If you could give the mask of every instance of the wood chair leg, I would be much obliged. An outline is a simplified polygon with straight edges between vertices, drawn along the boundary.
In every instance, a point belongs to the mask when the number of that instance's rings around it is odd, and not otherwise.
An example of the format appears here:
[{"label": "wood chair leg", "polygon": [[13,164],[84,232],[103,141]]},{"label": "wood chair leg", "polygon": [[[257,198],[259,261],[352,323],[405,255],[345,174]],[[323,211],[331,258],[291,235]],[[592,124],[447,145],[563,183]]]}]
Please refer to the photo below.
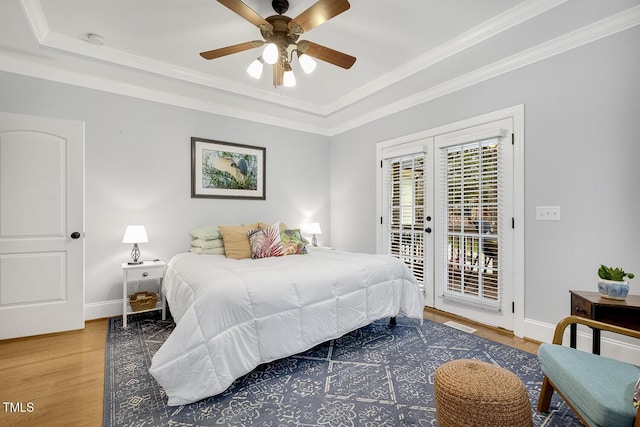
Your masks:
[{"label": "wood chair leg", "polygon": [[537,408],[538,411],[543,412],[548,412],[554,390],[554,387],[545,375],[543,381],[539,398]]}]

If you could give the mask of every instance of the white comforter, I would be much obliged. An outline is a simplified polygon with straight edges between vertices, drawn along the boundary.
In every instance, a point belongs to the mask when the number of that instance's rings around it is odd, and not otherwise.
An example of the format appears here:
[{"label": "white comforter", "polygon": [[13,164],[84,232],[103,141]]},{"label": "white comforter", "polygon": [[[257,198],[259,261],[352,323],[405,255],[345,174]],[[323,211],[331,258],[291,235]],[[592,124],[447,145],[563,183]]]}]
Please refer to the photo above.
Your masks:
[{"label": "white comforter", "polygon": [[236,379],[263,363],[295,354],[368,324],[375,320],[400,314],[419,319],[423,318],[424,298],[417,281],[403,262],[391,256],[350,253],[312,248],[309,254],[259,259],[232,260],[219,255],[178,254],[171,259],[163,283],[163,288],[176,323],[175,329],[153,358],[150,372],[167,393],[169,406],[186,404],[223,392]]}]

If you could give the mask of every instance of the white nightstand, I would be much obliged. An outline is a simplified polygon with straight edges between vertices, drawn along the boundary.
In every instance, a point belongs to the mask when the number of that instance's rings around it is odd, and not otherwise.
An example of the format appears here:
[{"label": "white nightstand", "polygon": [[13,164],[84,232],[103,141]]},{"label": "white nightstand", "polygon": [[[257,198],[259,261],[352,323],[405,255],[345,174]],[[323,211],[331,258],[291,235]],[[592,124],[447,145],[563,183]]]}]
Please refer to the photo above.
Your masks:
[{"label": "white nightstand", "polygon": [[[136,313],[140,313],[148,311],[162,310],[162,319],[166,321],[166,306],[165,297],[162,291],[162,282],[167,264],[165,261],[159,260],[157,261],[145,261],[141,264],[133,265],[126,263],[122,263],[123,277],[123,327],[127,328],[127,316]],[[158,279],[159,287],[158,291],[159,299],[155,307],[150,309],[133,312],[130,306],[129,301],[128,282],[133,281],[149,280],[150,279]]]}]

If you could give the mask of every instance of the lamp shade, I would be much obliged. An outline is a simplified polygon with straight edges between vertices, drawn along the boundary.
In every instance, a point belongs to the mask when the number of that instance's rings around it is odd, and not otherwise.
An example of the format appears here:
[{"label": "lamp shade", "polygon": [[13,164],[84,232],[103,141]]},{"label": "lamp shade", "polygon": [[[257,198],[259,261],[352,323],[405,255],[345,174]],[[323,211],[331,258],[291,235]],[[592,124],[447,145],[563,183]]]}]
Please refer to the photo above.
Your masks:
[{"label": "lamp shade", "polygon": [[126,229],[123,239],[123,243],[144,243],[148,242],[148,238],[145,227],[142,225],[129,225]]},{"label": "lamp shade", "polygon": [[319,223],[315,222],[310,222],[312,223],[306,223],[301,225],[301,232],[305,234],[322,234],[321,229]]},{"label": "lamp shade", "polygon": [[258,58],[251,63],[248,68],[247,71],[250,76],[256,79],[260,79],[263,69],[263,62],[262,58]]},{"label": "lamp shade", "polygon": [[278,47],[274,43],[270,43],[264,48],[262,57],[265,63],[273,65],[278,61],[279,55]]},{"label": "lamp shade", "polygon": [[294,74],[292,70],[290,69],[286,71],[285,70],[283,77],[283,86],[288,87],[292,87],[296,86],[296,79]]},{"label": "lamp shade", "polygon": [[314,59],[310,57],[311,56],[305,54],[301,54],[298,58],[301,66],[303,70],[306,74],[308,74],[312,73],[315,69],[317,64]]}]

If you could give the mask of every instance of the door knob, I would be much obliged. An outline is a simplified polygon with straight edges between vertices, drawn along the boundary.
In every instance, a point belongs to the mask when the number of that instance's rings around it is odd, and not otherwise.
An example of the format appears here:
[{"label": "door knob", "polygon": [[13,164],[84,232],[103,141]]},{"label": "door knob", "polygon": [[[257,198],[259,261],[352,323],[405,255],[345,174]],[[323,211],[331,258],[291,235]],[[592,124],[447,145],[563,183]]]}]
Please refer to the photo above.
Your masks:
[{"label": "door knob", "polygon": [[424,231],[427,233],[431,233],[432,231],[431,227],[426,227]]},{"label": "door knob", "polygon": [[76,231],[76,232],[71,233],[70,237],[73,239],[76,239],[80,238],[81,234],[80,233]]}]

